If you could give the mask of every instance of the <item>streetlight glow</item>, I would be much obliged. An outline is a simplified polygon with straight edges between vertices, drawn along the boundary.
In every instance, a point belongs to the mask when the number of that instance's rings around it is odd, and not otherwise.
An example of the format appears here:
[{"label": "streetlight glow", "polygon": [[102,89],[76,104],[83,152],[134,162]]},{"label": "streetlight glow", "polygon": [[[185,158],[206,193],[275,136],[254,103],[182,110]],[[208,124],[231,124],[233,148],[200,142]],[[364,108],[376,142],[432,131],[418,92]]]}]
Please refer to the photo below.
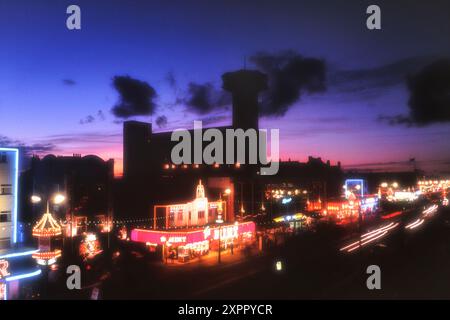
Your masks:
[{"label": "streetlight glow", "polygon": [[31,198],[31,202],[33,203],[37,203],[41,202],[41,197],[40,197],[36,195],[32,195]]},{"label": "streetlight glow", "polygon": [[57,194],[55,195],[53,200],[54,204],[60,204],[65,201],[65,196],[61,194]]}]

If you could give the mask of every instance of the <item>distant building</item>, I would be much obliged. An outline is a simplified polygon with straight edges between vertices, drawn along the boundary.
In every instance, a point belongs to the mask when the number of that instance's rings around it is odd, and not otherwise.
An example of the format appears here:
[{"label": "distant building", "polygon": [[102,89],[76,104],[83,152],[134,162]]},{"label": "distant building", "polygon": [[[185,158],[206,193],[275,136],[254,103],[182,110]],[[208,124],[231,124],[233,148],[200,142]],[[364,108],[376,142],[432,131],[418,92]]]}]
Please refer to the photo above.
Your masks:
[{"label": "distant building", "polygon": [[[272,184],[292,183],[325,195],[335,195],[339,193],[342,181],[342,172],[339,163],[336,167],[318,158],[310,157],[307,163],[290,161],[280,163],[279,174],[272,176],[259,176],[260,164],[248,164],[249,150],[248,140],[246,140],[246,164],[235,161],[231,164],[188,164],[176,165],[171,162],[171,150],[178,142],[171,141],[171,132],[153,133],[151,124],[134,121],[126,121],[123,126],[124,178],[120,185],[118,212],[123,216],[129,216],[131,211],[137,216],[148,216],[153,205],[163,202],[181,201],[189,196],[190,187],[201,179],[213,196],[218,195],[226,188],[232,189],[229,199],[232,213],[239,213],[241,217],[246,213],[253,214],[261,207],[258,203],[267,189],[265,185]],[[224,73],[222,77],[224,89],[232,94],[232,125],[214,128],[224,133],[228,129],[259,129],[258,95],[267,88],[267,76],[259,71],[247,70]],[[192,138],[195,130],[190,130]],[[194,147],[192,142],[192,152]]]},{"label": "distant building", "polygon": [[93,218],[97,215],[105,214],[109,215],[112,208],[112,188],[114,169],[114,162],[112,159],[105,161],[96,156],[90,155],[82,157],[76,154],[72,156],[60,156],[48,155],[41,159],[37,157],[32,158],[30,169],[23,173],[22,178],[24,184],[22,201],[30,213],[33,212],[30,220],[35,221],[41,216],[42,208],[33,209],[29,200],[32,194],[36,194],[45,198],[57,192],[65,194],[66,202],[61,206],[67,209],[64,213],[59,209],[54,215],[62,218],[67,214],[68,216],[75,215],[85,216]]}]

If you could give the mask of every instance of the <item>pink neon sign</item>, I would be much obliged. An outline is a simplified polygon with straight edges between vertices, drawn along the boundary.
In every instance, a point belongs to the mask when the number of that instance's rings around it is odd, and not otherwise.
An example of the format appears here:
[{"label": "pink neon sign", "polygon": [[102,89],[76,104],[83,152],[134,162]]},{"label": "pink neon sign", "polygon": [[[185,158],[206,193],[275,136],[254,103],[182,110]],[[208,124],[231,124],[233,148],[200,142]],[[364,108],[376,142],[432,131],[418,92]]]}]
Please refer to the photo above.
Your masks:
[{"label": "pink neon sign", "polygon": [[[176,244],[186,244],[200,242],[206,240],[217,240],[219,237],[219,227],[216,226],[212,227],[207,226],[206,228],[192,231],[162,231],[156,230],[134,229],[131,232],[131,240],[137,242],[157,244],[169,243]],[[255,230],[255,222],[245,222],[231,225],[225,225],[220,227],[220,235],[222,239],[236,238],[240,235],[249,232],[254,234]]]}]

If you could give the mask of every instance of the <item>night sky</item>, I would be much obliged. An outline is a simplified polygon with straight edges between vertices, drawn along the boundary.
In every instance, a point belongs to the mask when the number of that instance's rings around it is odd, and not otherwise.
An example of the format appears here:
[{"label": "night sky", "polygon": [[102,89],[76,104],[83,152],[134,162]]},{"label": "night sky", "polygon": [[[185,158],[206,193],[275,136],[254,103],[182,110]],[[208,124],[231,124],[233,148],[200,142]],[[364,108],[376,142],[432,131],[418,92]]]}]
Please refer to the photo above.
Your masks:
[{"label": "night sky", "polygon": [[[193,120],[203,120],[208,126],[231,124],[229,97],[221,91],[221,73],[246,67],[272,71],[274,79],[296,82],[289,93],[264,109],[260,128],[280,128],[281,158],[305,161],[310,154],[334,162],[341,161],[345,168],[359,165],[363,167],[406,168],[409,158],[416,158],[418,168],[430,171],[450,170],[450,94],[448,60],[450,56],[450,5],[448,1],[233,1],[229,0],[181,1],[43,1],[1,0],[0,5],[0,145],[20,145],[27,153],[69,155],[76,153],[97,155],[116,159],[116,174],[122,171],[122,123],[126,118],[152,122],[155,132],[193,126]],[[263,61],[298,62],[303,66],[322,64],[326,77],[320,90],[315,90],[295,80],[300,71],[268,69]],[[382,12],[382,30],[370,31],[366,28],[366,7],[374,3],[380,5]],[[82,30],[70,31],[66,28],[66,7],[74,3],[81,7]],[[440,90],[448,95],[436,102],[420,96],[422,87],[434,83],[435,79],[445,83]],[[430,108],[431,116],[422,115],[425,108]],[[408,79],[415,79],[416,86],[408,86]]]}]

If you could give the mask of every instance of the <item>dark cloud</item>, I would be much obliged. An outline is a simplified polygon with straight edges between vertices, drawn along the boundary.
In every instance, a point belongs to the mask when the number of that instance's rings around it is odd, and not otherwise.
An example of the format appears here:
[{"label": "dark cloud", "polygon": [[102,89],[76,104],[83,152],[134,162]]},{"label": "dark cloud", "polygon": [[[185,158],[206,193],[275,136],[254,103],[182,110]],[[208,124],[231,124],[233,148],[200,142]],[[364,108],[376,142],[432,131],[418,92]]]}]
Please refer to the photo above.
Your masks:
[{"label": "dark cloud", "polygon": [[105,116],[102,110],[98,110],[97,115],[97,117],[98,119],[103,121],[104,119],[105,121]]},{"label": "dark cloud", "polygon": [[102,110],[98,110],[96,114],[97,115],[89,115],[79,121],[80,124],[89,124],[98,121],[103,121],[105,120],[105,116]]},{"label": "dark cloud", "polygon": [[63,79],[62,81],[64,85],[71,86],[76,85],[76,81],[75,81],[72,79]]},{"label": "dark cloud", "polygon": [[169,71],[166,75],[165,79],[169,85],[169,86],[175,90],[178,88],[177,81],[173,72],[171,71]]},{"label": "dark cloud", "polygon": [[0,147],[9,147],[18,148],[25,157],[30,157],[35,154],[39,154],[46,153],[50,152],[55,149],[55,145],[51,143],[41,143],[27,144],[19,140],[15,140],[5,136],[0,135]]},{"label": "dark cloud", "polygon": [[412,75],[407,78],[407,83],[410,94],[408,106],[409,108],[409,114],[405,115],[385,116],[380,116],[378,120],[386,122],[392,125],[421,126],[427,126],[436,123],[441,123],[450,122],[450,59],[440,59],[426,66],[418,72]]},{"label": "dark cloud", "polygon": [[113,85],[119,94],[119,101],[111,110],[114,115],[119,118],[127,118],[135,116],[153,115],[156,108],[155,100],[157,96],[155,89],[146,82],[126,76],[115,76],[113,79]]},{"label": "dark cloud", "polygon": [[293,104],[299,100],[304,93],[315,93],[325,91],[326,69],[325,62],[319,59],[304,57],[294,51],[285,51],[278,54],[258,53],[250,57],[250,61],[261,71],[268,75],[269,83],[269,90],[263,93],[261,107],[261,115],[264,116],[274,117],[283,116]]},{"label": "dark cloud", "polygon": [[351,70],[338,70],[330,71],[328,78],[328,87],[336,86],[340,92],[355,94],[371,90],[385,89],[385,88],[400,84],[404,84],[406,79],[409,75],[417,72],[422,68],[433,61],[436,57],[426,56],[420,56],[416,57],[411,57],[395,61],[391,63],[371,68]]},{"label": "dark cloud", "polygon": [[83,125],[83,124],[87,124],[92,123],[95,121],[95,117],[91,115],[89,115],[79,121],[79,123]]},{"label": "dark cloud", "polygon": [[163,128],[167,126],[168,121],[166,116],[164,115],[160,116],[158,116],[156,120],[156,123],[159,128]]},{"label": "dark cloud", "polygon": [[382,115],[378,116],[377,120],[380,122],[384,122],[389,124],[390,125],[404,125],[408,127],[410,127],[414,126],[414,121],[408,116],[399,114],[399,115],[392,116]]},{"label": "dark cloud", "polygon": [[99,144],[103,145],[112,144],[116,144],[122,141],[122,131],[114,132],[99,132],[93,131],[95,132],[73,133],[60,134],[50,135],[45,137],[40,141],[43,143],[49,143],[54,145],[77,144],[81,143],[84,144]]},{"label": "dark cloud", "polygon": [[216,109],[223,108],[231,103],[231,98],[230,94],[222,90],[217,90],[210,82],[201,84],[191,82],[188,84],[187,97],[178,101],[178,103],[184,103],[188,108],[188,110],[194,112],[198,114],[206,114]]},{"label": "dark cloud", "polygon": [[207,126],[214,125],[218,123],[223,122],[227,120],[229,120],[229,115],[222,115],[218,114],[220,115],[214,115],[205,117],[201,119],[202,121],[203,126]]}]

